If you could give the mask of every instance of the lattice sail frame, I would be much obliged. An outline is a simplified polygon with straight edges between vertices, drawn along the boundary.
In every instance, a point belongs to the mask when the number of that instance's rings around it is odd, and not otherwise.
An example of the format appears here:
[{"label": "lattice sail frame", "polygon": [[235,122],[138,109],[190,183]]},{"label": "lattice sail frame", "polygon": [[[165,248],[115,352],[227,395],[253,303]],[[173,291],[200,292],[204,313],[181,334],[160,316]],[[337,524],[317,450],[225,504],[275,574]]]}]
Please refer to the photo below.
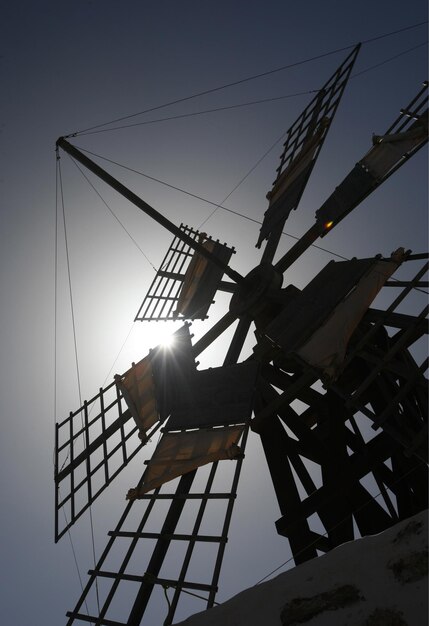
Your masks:
[{"label": "lattice sail frame", "polygon": [[[114,626],[139,625],[142,610],[149,623],[159,623],[159,614],[151,614],[149,603],[152,595],[166,607],[164,624],[171,624],[178,609],[189,609],[196,596],[201,607],[201,599],[207,608],[213,607],[217,591],[222,561],[225,548],[243,460],[216,462],[188,473],[151,493],[143,495],[141,500],[129,502],[115,529],[109,533],[108,543],[94,569],[90,570],[87,584],[74,610],[68,612],[67,626],[92,620],[99,625]],[[94,592],[97,584],[100,609],[94,609],[93,615],[87,615],[86,606],[95,606]],[[131,598],[131,610],[124,611],[124,607],[115,602],[117,596]],[[147,558],[148,564],[142,574],[141,554]],[[109,558],[112,553],[119,556],[120,566]],[[245,451],[247,436],[247,428],[240,445]],[[199,562],[202,550],[204,554],[204,569]],[[165,521],[159,528],[159,518],[163,515]],[[170,597],[167,606],[164,594]]]},{"label": "lattice sail frame", "polygon": [[[94,570],[89,571],[90,579],[74,611],[68,613],[70,625],[75,620],[91,621],[91,616],[83,612],[83,605],[88,606],[89,597],[96,586],[99,606],[97,615],[92,618],[99,624],[139,624],[141,614],[146,608],[155,586],[174,589],[165,623],[171,623],[179,600],[183,601],[183,593],[202,593],[208,607],[213,606],[224,551],[245,448],[259,366],[255,361],[224,367],[198,371],[190,378],[201,379],[198,388],[199,393],[186,396],[163,427],[164,433],[157,447],[162,446],[163,439],[174,436],[196,438],[202,431],[203,443],[211,432],[215,437],[229,429],[236,430],[240,437],[240,454],[232,456],[218,473],[218,461],[197,463],[198,470],[189,467],[181,477],[170,477],[167,485],[161,485],[147,493],[145,489],[146,469],[135,490],[143,503],[136,505],[132,497],[115,531],[111,532],[109,543]],[[118,621],[117,612],[113,597],[127,586],[135,589],[135,603],[129,615]],[[212,567],[205,571],[210,573],[205,582],[200,571],[195,581],[194,549],[198,546],[199,551],[206,546],[206,564],[211,561]],[[167,502],[171,503],[162,528],[156,532],[146,529],[153,524],[153,512]],[[143,542],[145,549],[153,549],[146,571],[142,574],[140,561],[133,561],[133,554]],[[108,556],[111,549],[122,554],[122,565],[114,571],[108,569]],[[202,403],[204,392],[208,388],[217,392],[208,407]],[[239,393],[234,393],[234,384],[238,379],[240,383]],[[149,462],[148,469],[157,455],[156,450]],[[181,532],[176,532],[180,516]],[[99,593],[102,583],[106,594]]]},{"label": "lattice sail frame", "polygon": [[138,452],[143,445],[137,437],[137,427],[122,395],[113,381],[75,412],[71,412],[68,417],[56,424],[55,437],[55,541],[59,540]]},{"label": "lattice sail frame", "polygon": [[323,145],[346,86],[360,48],[359,44],[332,75],[288,130],[283,152],[280,157],[280,162],[272,189],[267,195],[269,202],[269,207],[266,212],[256,247],[260,248],[264,240],[274,237],[276,245],[282,229],[292,210],[296,210]]},{"label": "lattice sail frame", "polygon": [[[210,267],[210,275],[204,280],[207,291],[204,295],[204,302],[193,312],[179,312],[177,308],[192,265],[198,258],[190,246],[175,236],[170,246],[136,316],[134,321],[162,321],[186,319],[206,319],[208,310],[212,302],[213,297],[217,289],[229,290],[233,288],[233,283],[221,284],[222,272],[216,267]],[[180,229],[196,241],[203,239],[205,243],[210,243],[213,247],[213,253],[228,264],[231,255],[236,252],[234,248],[213,240],[205,234],[186,225],[181,224]],[[202,277],[197,277],[198,281]]]},{"label": "lattice sail frame", "polygon": [[354,167],[323,204],[316,212],[316,219],[320,225],[321,237],[325,236],[335,222],[336,226],[352,210],[380,185],[384,182],[418,151],[426,145],[428,133],[428,81],[424,81],[422,88],[406,107],[402,109],[399,116],[389,127],[383,135],[373,135],[372,141],[373,145],[367,153]]},{"label": "lattice sail frame", "polygon": [[[133,364],[130,370],[121,376],[115,375],[115,381],[105,388],[62,421],[56,424],[55,467],[55,541],[59,540],[149,440],[169,415],[180,385],[196,367],[193,355],[189,326],[185,324],[174,333],[175,347],[173,360],[170,353],[157,346],[137,366]],[[135,403],[147,400],[149,395],[151,411],[146,415],[147,421],[142,424],[142,417],[136,410]],[[147,362],[144,380],[135,380],[135,372],[139,372]],[[129,389],[125,383],[129,378],[136,389]]]},{"label": "lattice sail frame", "polygon": [[[200,431],[207,436],[216,428],[215,434],[219,436],[230,427],[240,425],[239,432],[240,437],[251,416],[253,392],[258,371],[257,363],[232,365],[228,368],[213,368],[197,371],[193,354],[189,324],[185,325],[175,332],[172,350],[158,347],[150,351],[144,359],[121,376],[115,375],[115,382],[103,389],[94,397],[56,426],[55,482],[56,486],[55,517],[55,540],[58,541],[138,452],[163,425],[160,446],[164,439],[182,433],[182,458],[189,445],[204,455],[204,449],[191,439]],[[195,459],[191,456],[185,464],[188,471],[222,457],[222,448],[217,456],[208,441],[208,458]],[[144,364],[143,379],[135,378]],[[179,462],[172,457],[169,462],[172,467]],[[170,478],[161,481],[170,480],[175,477],[170,469]],[[157,448],[152,457],[158,459]],[[205,395],[213,396],[206,402]],[[189,430],[189,443],[185,438]]]}]

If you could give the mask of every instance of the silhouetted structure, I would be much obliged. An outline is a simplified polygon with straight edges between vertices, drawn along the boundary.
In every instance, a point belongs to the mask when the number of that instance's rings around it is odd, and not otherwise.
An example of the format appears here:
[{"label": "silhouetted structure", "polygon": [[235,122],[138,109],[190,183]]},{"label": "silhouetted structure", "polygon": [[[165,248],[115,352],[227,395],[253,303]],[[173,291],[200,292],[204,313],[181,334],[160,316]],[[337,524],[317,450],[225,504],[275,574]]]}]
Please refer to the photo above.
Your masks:
[{"label": "silhouetted structure", "polygon": [[[162,435],[138,485],[129,491],[127,506],[94,570],[67,623],[88,622],[107,626],[140,625],[153,592],[168,586],[174,590],[165,624],[170,624],[183,591],[205,596],[208,608],[213,605],[249,428],[260,435],[281,511],[276,530],[288,539],[297,564],[361,535],[378,532],[427,507],[427,359],[419,366],[409,348],[427,332],[427,308],[414,316],[397,310],[414,288],[422,286],[427,267],[418,262],[427,257],[399,249],[391,256],[328,263],[302,291],[290,284],[282,288],[283,274],[318,237],[322,237],[427,142],[427,83],[384,135],[374,137],[372,147],[317,212],[315,224],[276,264],[272,264],[285,222],[298,205],[341,98],[359,49],[355,48],[289,129],[257,244],[264,247],[261,263],[244,278],[228,266],[233,249],[187,226],[175,226],[61,137],[57,144],[173,233],[175,237],[135,319],[143,320],[184,319],[171,349],[157,348],[56,426],[56,540],[60,538],[158,429]],[[204,319],[218,289],[233,293],[229,312],[194,345],[186,320]],[[238,324],[221,368],[197,370],[196,357],[238,319]],[[108,583],[97,615],[86,615],[84,602],[98,580]],[[251,357],[239,363],[242,347],[253,322],[257,340]],[[191,578],[193,554],[204,553],[206,577]],[[383,310],[370,307],[380,290],[392,290],[392,303]],[[408,268],[420,266],[404,281],[390,279],[400,265]],[[127,613],[120,618],[115,602],[126,586]],[[164,511],[164,523],[155,530],[151,524],[158,508]],[[362,482],[370,477],[381,493],[381,502]],[[110,570],[109,558],[121,551],[123,559]],[[65,509],[68,522],[60,528],[58,513]],[[169,481],[178,479],[176,491],[169,490]],[[222,281],[225,273],[234,282]]]}]

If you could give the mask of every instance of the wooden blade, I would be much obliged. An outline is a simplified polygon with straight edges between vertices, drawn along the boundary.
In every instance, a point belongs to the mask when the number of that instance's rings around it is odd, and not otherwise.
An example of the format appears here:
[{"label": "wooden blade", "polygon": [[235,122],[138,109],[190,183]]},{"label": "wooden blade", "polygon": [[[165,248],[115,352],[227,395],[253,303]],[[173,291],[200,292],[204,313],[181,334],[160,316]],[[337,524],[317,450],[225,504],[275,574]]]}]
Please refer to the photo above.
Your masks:
[{"label": "wooden blade", "polygon": [[283,152],[280,158],[280,165],[277,169],[277,176],[273,184],[273,189],[266,195],[270,203],[265,215],[256,247],[260,247],[265,239],[269,240],[264,256],[263,261],[272,261],[283,227],[291,211],[297,208],[321,149],[335,114],[360,48],[358,44],[325,84],[288,130]]},{"label": "wooden blade", "polygon": [[[174,334],[174,345],[166,351],[160,347],[151,350],[145,358],[121,376],[115,375],[115,382],[109,385],[67,418],[56,425],[56,462],[55,466],[56,504],[55,537],[59,539],[128,463],[168,416],[185,382],[190,386],[196,369],[189,328],[186,324]],[[60,511],[65,521],[60,525]]]},{"label": "wooden blade", "polygon": [[163,430],[167,431],[176,430],[201,429],[245,423],[250,419],[253,406],[253,396],[258,374],[259,364],[252,360],[243,363],[197,371],[193,379],[189,381],[188,389],[182,389],[181,393],[172,409],[170,418]]},{"label": "wooden blade", "polygon": [[[201,319],[205,319],[209,308],[218,289],[229,291],[233,290],[235,284],[221,281],[223,273],[221,269],[204,258],[199,253],[195,253],[191,247],[179,237],[175,237],[170,246],[136,316],[134,321]],[[224,264],[228,264],[234,249],[211,239],[206,235],[181,224],[180,229],[187,235],[198,241],[212,254]]]},{"label": "wooden blade", "polygon": [[[359,309],[359,321],[356,326],[348,306],[351,297],[362,295],[361,280],[354,289],[347,281],[346,270],[354,282],[370,260],[355,260],[338,264],[329,265],[299,294],[306,305],[301,310],[298,296],[259,336],[259,349],[255,355],[265,362],[262,375],[272,384],[284,390],[257,412],[251,428],[259,432],[266,420],[297,400],[308,404],[309,409],[300,417],[312,425],[317,422],[316,416],[321,400],[311,389],[318,379],[323,380],[323,387],[334,392],[343,400],[345,409],[353,414],[359,413],[369,419],[374,430],[383,429],[403,449],[406,456],[413,456],[427,464],[427,380],[425,375],[428,365],[425,347],[428,307],[424,306],[418,316],[405,315],[397,309],[403,306],[413,307],[413,288],[428,271],[427,263],[411,278],[398,283],[399,294],[395,294],[389,285],[379,296],[389,302],[390,297],[394,298],[385,311],[370,309]],[[330,334],[329,357],[337,355],[335,346],[343,341],[341,319],[343,313],[347,318],[346,341],[342,343],[341,359],[336,360],[336,372],[325,370],[313,361],[311,352],[325,331],[334,320],[336,336]],[[267,367],[271,361],[274,365],[274,375]],[[407,258],[402,271],[407,271]],[[340,305],[331,309],[340,298]],[[295,311],[288,317],[291,306]],[[372,277],[370,272],[362,280]],[[412,346],[414,358],[408,350]],[[386,279],[381,274],[376,279]],[[337,265],[340,271],[333,271]]]},{"label": "wooden blade", "polygon": [[[218,586],[219,576],[233,508],[243,459],[239,459],[224,466],[221,483],[217,478],[218,462],[186,474],[168,485],[165,492],[158,488],[152,493],[143,495],[142,499],[128,503],[114,531],[109,532],[109,540],[94,569],[89,571],[89,579],[73,611],[68,612],[67,626],[88,622],[108,625],[140,624],[147,609],[158,615],[169,612],[163,624],[172,624],[177,607],[181,609],[191,593],[197,597],[196,610],[213,607]],[[207,574],[203,579],[195,576],[195,567],[202,559],[206,565]],[[164,595],[158,592],[163,588],[170,590],[168,594],[170,601],[167,608]],[[121,598],[125,590],[129,602],[115,602],[117,593]],[[98,596],[97,606],[92,601],[95,588]]]},{"label": "wooden blade", "polygon": [[354,167],[323,204],[316,212],[316,221],[310,228],[275,265],[275,269],[283,273],[320,237],[324,237],[341,221],[364,200],[425,145],[428,140],[428,98],[426,81],[423,87],[397,119],[387,130],[383,136],[373,136],[374,145],[369,151]]},{"label": "wooden blade", "polygon": [[143,445],[137,436],[137,427],[115,383],[111,383],[76,411],[72,413],[64,420],[56,424],[55,469],[56,496],[55,511],[55,541],[59,540],[65,533],[137,453]]},{"label": "wooden blade", "polygon": [[316,217],[320,232],[320,236],[324,236],[368,196],[383,183],[428,142],[428,100],[427,81],[423,87],[383,135],[374,135],[372,139],[373,145],[367,153],[355,166],[316,213]]}]

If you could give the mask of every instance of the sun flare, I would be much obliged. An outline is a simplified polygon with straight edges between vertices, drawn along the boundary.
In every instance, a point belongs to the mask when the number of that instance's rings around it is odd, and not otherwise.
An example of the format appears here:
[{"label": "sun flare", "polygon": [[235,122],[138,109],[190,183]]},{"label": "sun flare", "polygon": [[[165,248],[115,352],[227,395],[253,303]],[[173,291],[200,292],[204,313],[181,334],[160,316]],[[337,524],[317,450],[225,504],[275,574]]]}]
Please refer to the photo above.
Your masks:
[{"label": "sun flare", "polygon": [[169,348],[173,347],[174,343],[174,338],[173,334],[168,333],[170,334],[165,334],[160,340],[160,345],[165,348]]}]

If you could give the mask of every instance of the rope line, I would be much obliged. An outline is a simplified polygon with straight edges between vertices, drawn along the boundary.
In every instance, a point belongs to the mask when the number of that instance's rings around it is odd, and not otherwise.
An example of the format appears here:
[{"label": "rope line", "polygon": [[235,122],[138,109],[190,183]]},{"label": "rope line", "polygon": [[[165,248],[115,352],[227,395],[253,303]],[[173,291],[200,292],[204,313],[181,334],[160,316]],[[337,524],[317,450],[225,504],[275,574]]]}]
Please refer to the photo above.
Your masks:
[{"label": "rope line", "polygon": [[[78,133],[79,136],[93,135],[108,132],[158,123],[208,114],[218,112],[246,107],[261,104],[307,95],[318,92],[318,89],[311,89],[306,91],[289,94],[240,103],[207,109],[202,111],[197,111],[139,122],[135,122],[131,124],[126,124],[109,128],[104,128],[92,131]],[[371,71],[409,53],[418,49],[428,44],[427,40],[419,44],[390,57],[380,62],[351,75],[349,81]]]},{"label": "rope line", "polygon": [[[178,584],[170,583],[158,582],[156,578],[152,573],[146,572],[144,576],[152,585],[159,584],[163,589],[170,611],[171,605],[170,601],[168,597],[167,590],[171,588],[174,589],[179,589],[180,593],[184,593],[202,600],[207,602],[209,598],[200,595],[190,591],[182,587]],[[213,600],[214,605],[219,605],[219,603]]]},{"label": "rope line", "polygon": [[[207,203],[212,204],[215,208],[201,224],[198,228],[201,228],[216,212],[219,208],[253,222],[261,224],[261,222],[251,218],[231,209],[224,207],[223,204],[246,179],[269,153],[279,142],[285,134],[285,132],[264,154],[231,191],[220,203],[215,203],[197,195],[128,167],[84,149],[80,148],[84,152],[96,156],[125,169],[183,193]],[[168,117],[150,121],[146,121],[129,125],[96,131],[97,132],[104,132],[108,130],[116,130],[123,128],[175,119],[208,113],[276,100],[308,93],[313,93],[318,90],[311,90],[311,91],[294,94],[245,103],[238,104],[197,112]],[[379,63],[369,67],[351,76],[350,79],[355,78],[421,47],[427,45],[427,41],[393,56]],[[112,214],[118,221],[154,269],[156,271],[155,267],[150,261],[138,244],[109,207],[89,180],[82,171],[80,167],[75,163],[79,170],[96,192]],[[366,40],[362,43],[368,43],[411,28],[422,25],[422,23],[397,31]],[[345,257],[315,244],[312,244],[313,247],[344,260],[350,260]],[[282,234],[299,241],[299,237],[294,236],[282,230]],[[82,132],[78,134],[91,134]],[[416,286],[414,289],[419,290]]]},{"label": "rope line", "polygon": [[[189,196],[220,209],[252,222],[261,226],[262,222],[261,221],[224,206],[220,204],[207,199],[202,196],[193,193],[149,175],[130,167],[81,147],[77,146],[79,150],[131,172],[158,183],[169,188]],[[312,246],[339,258],[346,260],[350,260],[348,258],[319,246],[312,244]],[[299,241],[300,237],[299,237],[283,231],[282,234]],[[279,138],[270,149],[272,149],[279,140]],[[262,160],[261,158],[258,163]]]},{"label": "rope line", "polygon": [[[65,209],[63,186],[61,168],[61,161],[59,161],[59,176],[64,232],[66,259],[70,301],[72,324],[74,347],[77,381],[80,407],[82,404],[82,400],[79,363],[78,355],[77,338],[74,309],[74,305],[72,285],[70,262]],[[93,519],[91,505],[89,511],[90,526],[93,558],[94,562],[94,568],[96,566],[95,540]],[[100,612],[99,596],[98,583],[96,580],[96,596],[98,609]],[[82,429],[84,430],[84,425],[82,413],[81,414]],[[83,431],[82,434],[85,444],[84,432]],[[73,441],[71,441],[69,445],[73,446]]]},{"label": "rope line", "polygon": [[[141,111],[116,118],[106,122],[100,123],[66,135],[66,137],[75,137],[81,134],[118,122],[134,118],[141,115],[187,101],[205,95],[213,93],[260,78],[311,62],[355,47],[358,44],[351,44],[315,56],[250,76],[187,96],[164,103]],[[427,20],[409,26],[374,37],[363,40],[361,44],[368,44],[424,25],[428,23]]]},{"label": "rope line", "polygon": [[[77,572],[82,594],[84,593],[84,589],[83,582],[78,563],[75,549],[70,529],[69,527],[67,533],[68,535],[74,561]],[[85,595],[84,602],[85,606],[88,617],[90,617],[88,604]],[[66,525],[68,527],[68,520],[63,506],[62,510]]]},{"label": "rope line", "polygon": [[[198,228],[201,228],[214,214],[221,206],[244,181],[254,170],[269,153],[281,140],[286,135],[286,131],[267,151],[257,162],[232,190],[221,202],[219,206],[214,209],[206,219]],[[365,69],[358,73],[351,76],[350,79],[355,78],[374,69],[425,45],[427,45],[428,41],[425,42],[389,58],[384,61]],[[317,93],[318,90],[312,90],[306,93]],[[298,96],[302,94],[294,94]]]},{"label": "rope line", "polygon": [[[101,130],[103,126],[128,119],[231,87],[317,60],[354,47],[346,46],[323,54],[277,68],[182,98],[101,124],[79,131],[68,136],[91,134],[135,126],[183,118],[259,104],[314,93],[315,90],[227,106],[137,123]],[[77,379],[80,404],[82,405],[76,329],[68,243],[61,167],[57,149],[56,187],[55,196],[56,209],[55,216],[55,236],[54,255],[55,259],[54,278],[54,407],[54,420],[55,420],[57,400],[57,327],[58,305],[58,210],[59,194],[61,199],[70,300]],[[184,190],[100,156],[95,155],[119,166],[216,207],[198,228],[200,228],[210,219],[219,208],[260,225],[260,221],[223,206],[222,205],[246,179],[284,136],[284,132],[223,200],[220,204],[212,202],[202,197]],[[155,267],[79,166],[72,158],[73,162],[92,188],[155,271]],[[350,80],[357,77],[426,45],[426,41],[359,72],[351,76]],[[424,25],[426,21],[363,41],[362,43],[369,43]],[[68,535],[81,588],[83,593],[83,583],[70,530],[68,528]],[[93,560],[96,565],[94,529],[91,506],[89,506]],[[133,324],[106,378],[108,378],[134,328]],[[291,557],[255,584],[259,584],[294,559]],[[348,258],[314,244],[313,247],[344,260]],[[182,588],[183,593],[205,600],[205,598]],[[98,610],[100,610],[98,583],[96,578],[96,591]],[[417,468],[413,468],[392,484],[400,481]],[[171,606],[167,593],[168,586],[163,586],[168,605]],[[283,234],[296,240],[301,239],[284,231]],[[358,507],[361,511],[372,499]],[[63,506],[63,515],[68,526],[68,520]],[[373,500],[384,494],[380,491],[373,498]],[[87,601],[85,597],[86,610],[89,616]],[[317,543],[316,539],[306,547]],[[326,531],[322,536],[327,536],[330,531]],[[339,522],[331,531],[343,522]]]},{"label": "rope line", "polygon": [[[53,375],[53,409],[54,429],[56,424],[57,400],[57,347],[58,325],[58,241],[58,197],[59,175],[59,147],[56,148],[55,189],[55,212],[54,231],[55,235],[54,246],[54,332]],[[55,455],[54,457],[54,467],[55,465]]]},{"label": "rope line", "polygon": [[97,195],[101,201],[109,211],[141,253],[154,270],[156,273],[157,269],[142,249],[138,243],[127,229],[108,204],[93,184],[79,165],[73,158],[69,155],[72,161],[79,171],[93,190]]},{"label": "rope line", "polygon": [[[103,389],[113,369],[129,338],[135,326],[134,321],[115,359],[114,360],[112,365],[101,386]],[[70,451],[68,451],[66,456],[59,470],[59,474],[63,470],[68,460],[70,455]],[[95,405],[93,403],[88,412],[88,417],[90,416],[93,410]]]},{"label": "rope line", "polygon": [[251,168],[241,179],[233,188],[222,201],[218,204],[216,206],[206,219],[202,222],[198,228],[199,229],[214,215],[219,208],[226,208],[222,206],[225,201],[229,199],[231,195],[235,192],[248,177],[259,165],[265,158],[277,145],[284,137],[288,133],[285,131],[266,151]]},{"label": "rope line", "polygon": [[146,109],[139,112],[119,117],[107,122],[102,123],[65,135],[65,138],[71,137],[75,137],[82,134],[87,134],[91,131],[105,126],[111,124],[129,119],[151,112],[190,100],[201,96],[206,95],[266,76],[311,62],[352,48],[354,44],[343,47],[296,62],[289,64],[235,81],[199,92],[188,96],[177,99],[152,107]]},{"label": "rope line", "polygon": [[169,598],[168,595],[167,591],[169,587],[167,586],[169,585],[162,585],[164,593],[168,606],[168,612],[170,612],[171,608],[171,603]]},{"label": "rope line", "polygon": [[427,40],[415,46],[393,56],[358,72],[350,76],[350,80],[360,76],[371,71],[392,61],[411,52],[416,50],[428,44],[428,40]]},{"label": "rope line", "polygon": [[[113,362],[111,367],[103,382],[102,387],[104,387],[111,374],[113,369],[127,342],[131,334],[135,327],[135,322],[133,322],[121,347],[116,357]],[[92,409],[94,407],[91,407],[91,411]]]},{"label": "rope line", "polygon": [[319,90],[315,89],[301,92],[251,101],[218,107],[213,108],[200,111],[196,111],[182,114],[138,122],[114,127],[106,129],[101,129],[90,132],[83,132],[79,133],[79,136],[83,136],[96,134],[140,126],[196,116],[222,111],[236,109],[240,108],[274,101],[287,99],[304,95],[308,95],[316,92]]},{"label": "rope line", "polygon": [[[69,539],[74,562],[79,580],[80,587],[83,593],[84,591],[82,577],[77,560],[76,552],[72,538],[72,536],[69,527],[67,534]],[[86,600],[86,595],[84,600],[85,604],[86,612],[89,618],[89,609],[88,604]],[[65,512],[63,508],[64,519],[67,526],[68,522],[67,517]],[[93,623],[91,620],[91,624]]]},{"label": "rope line", "polygon": [[[262,222],[251,217],[229,208],[223,206],[223,204],[216,203],[196,194],[190,192],[144,173],[113,160],[83,148],[79,147],[79,150],[97,158],[99,158],[112,164],[160,184],[211,205],[216,208],[203,223],[199,227],[200,229],[218,208],[259,225],[262,225]],[[350,258],[323,247],[313,243],[310,247],[314,248],[340,259],[347,261],[351,260]],[[259,160],[257,163],[236,186],[233,190],[234,191],[255,168],[268,153],[281,140],[281,136]],[[282,230],[282,235],[286,236],[298,241],[302,238]],[[429,293],[418,287],[413,287],[413,290],[426,294]],[[231,191],[227,198],[233,193]],[[391,280],[398,280],[392,277]]]},{"label": "rope line", "polygon": [[[57,398],[57,360],[58,318],[58,225],[59,187],[61,190],[61,197],[63,201],[61,178],[60,158],[58,146],[56,149],[56,178],[55,201],[55,230],[54,253],[54,377],[53,375],[54,383],[53,401],[54,409],[54,427],[56,422]],[[84,590],[83,582],[72,537],[69,527],[68,534],[73,558],[78,577],[79,582],[82,594]],[[68,521],[64,506],[62,510],[66,526],[68,526]],[[85,607],[89,618],[89,607],[85,598]],[[54,451],[53,455],[54,467],[56,463],[56,456]],[[58,485],[59,496],[61,500],[61,491]]]},{"label": "rope line", "polygon": [[363,40],[361,43],[363,44],[372,43],[381,39],[397,34],[428,24],[428,20],[426,20],[421,22],[393,31],[377,36]]},{"label": "rope line", "polygon": [[74,353],[76,370],[78,391],[80,404],[82,404],[81,395],[80,373],[78,357],[77,339],[74,310],[74,305],[71,275],[69,251],[67,229],[63,188],[61,165],[61,161],[59,161],[59,175],[63,222],[65,245],[66,261],[68,281],[69,293],[71,312],[72,325],[74,348]]}]

